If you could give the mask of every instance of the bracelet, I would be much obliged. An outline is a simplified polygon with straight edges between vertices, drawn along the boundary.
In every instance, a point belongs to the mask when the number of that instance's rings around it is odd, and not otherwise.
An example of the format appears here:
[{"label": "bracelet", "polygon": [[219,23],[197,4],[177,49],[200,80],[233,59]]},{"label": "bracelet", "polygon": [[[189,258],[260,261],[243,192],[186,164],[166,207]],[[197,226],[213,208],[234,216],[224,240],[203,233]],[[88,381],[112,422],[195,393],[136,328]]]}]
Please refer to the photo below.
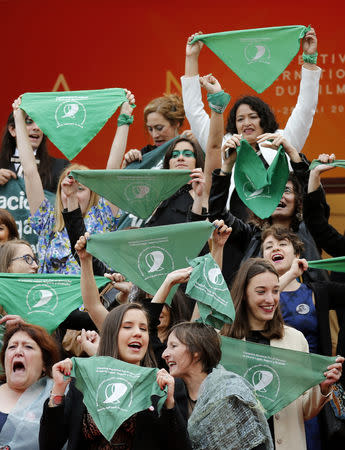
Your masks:
[{"label": "bracelet", "polygon": [[134,117],[126,114],[120,114],[118,118],[117,125],[118,127],[124,125],[129,125],[133,123]]},{"label": "bracelet", "polygon": [[303,52],[303,56],[302,54],[303,60],[304,62],[312,64],[316,64],[317,62],[318,51],[312,54],[307,54]]},{"label": "bracelet", "polygon": [[59,406],[63,404],[64,403],[65,395],[66,394],[55,394],[51,392],[50,395],[50,402],[53,407],[55,406]]},{"label": "bracelet", "polygon": [[222,114],[226,108],[230,101],[231,97],[228,93],[225,93],[222,89],[222,91],[215,93],[212,94],[208,93],[207,96],[208,101],[210,108],[214,111],[219,114]]}]

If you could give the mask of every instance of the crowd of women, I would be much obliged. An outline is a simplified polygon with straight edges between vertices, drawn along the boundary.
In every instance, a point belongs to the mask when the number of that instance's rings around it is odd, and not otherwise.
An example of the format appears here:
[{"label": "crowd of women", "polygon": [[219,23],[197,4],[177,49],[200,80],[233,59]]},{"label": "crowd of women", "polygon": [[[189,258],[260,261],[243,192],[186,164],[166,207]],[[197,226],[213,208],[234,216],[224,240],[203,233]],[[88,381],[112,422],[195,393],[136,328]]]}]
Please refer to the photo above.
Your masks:
[{"label": "crowd of women", "polygon": [[[235,320],[218,331],[200,322],[195,300],[184,293],[193,268],[187,267],[169,273],[153,297],[88,253],[86,240],[91,233],[116,232],[123,211],[78,182],[70,174],[71,170],[88,168],[49,156],[45,136],[38,126],[20,107],[21,99],[16,99],[4,134],[0,155],[0,185],[4,186],[13,179],[23,178],[30,212],[29,223],[38,236],[37,256],[28,242],[20,239],[15,221],[9,212],[0,209],[0,272],[7,273],[80,274],[81,295],[85,310],[74,310],[51,336],[40,326],[25,323],[21,317],[1,311],[0,323],[5,329],[0,357],[3,368],[0,387],[0,448],[23,449],[190,449],[324,449],[338,443],[339,435],[330,433],[329,414],[322,414],[331,398],[334,384],[342,385],[342,357],[338,356],[325,372],[323,381],[306,392],[268,420],[251,384],[221,365],[220,335],[280,348],[331,356],[344,354],[344,327],[342,312],[345,302],[345,280],[338,276],[336,281],[325,271],[308,269],[308,260],[320,259],[322,249],[334,256],[345,256],[344,237],[328,224],[329,210],[320,179],[335,155],[319,154],[322,164],[309,171],[308,155],[302,153],[315,113],[321,69],[312,61],[318,46],[315,32],[312,28],[301,41],[306,62],[303,66],[298,101],[284,129],[280,130],[271,108],[258,97],[244,96],[234,102],[227,119],[225,136],[223,114],[229,100],[213,75],[198,76],[198,59],[203,45],[201,41],[190,44],[194,35],[187,39],[185,73],[181,79],[183,96],[169,95],[152,100],[144,109],[144,123],[154,143],[139,149],[126,149],[135,97],[129,90],[119,113],[128,119],[119,123],[110,151],[106,169],[120,169],[142,160],[146,154],[171,141],[164,158],[163,169],[191,170],[190,182],[160,204],[143,226],[149,227],[205,220],[214,222],[215,230],[201,253],[210,252],[221,268],[230,289],[236,312]],[[86,358],[95,355],[112,357],[133,365],[157,368],[157,384],[168,392],[160,415],[153,407],[135,414],[124,421],[109,441],[104,437],[87,408],[71,374],[75,354]],[[247,208],[238,195],[233,175],[238,145],[245,138],[267,168],[272,162],[278,148],[282,145],[288,158],[290,174],[281,199],[271,216],[263,221]],[[106,275],[110,285],[100,294],[93,275]],[[209,117],[202,102],[201,87],[207,92],[211,111]],[[165,302],[174,285],[179,286],[169,307]],[[55,205],[47,198],[46,191],[56,192]],[[181,132],[186,115],[192,130]],[[215,97],[222,100],[214,107]]]}]

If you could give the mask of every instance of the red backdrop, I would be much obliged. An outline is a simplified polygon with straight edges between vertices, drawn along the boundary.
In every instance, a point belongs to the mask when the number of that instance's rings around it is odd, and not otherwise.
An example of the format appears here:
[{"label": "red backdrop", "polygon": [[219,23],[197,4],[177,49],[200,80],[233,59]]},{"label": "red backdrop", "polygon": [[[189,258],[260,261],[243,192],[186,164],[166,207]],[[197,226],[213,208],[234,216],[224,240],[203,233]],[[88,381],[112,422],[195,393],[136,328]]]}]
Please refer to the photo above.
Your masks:
[{"label": "red backdrop", "polygon": [[[112,87],[126,87],[136,94],[135,122],[131,128],[128,148],[141,148],[149,142],[149,137],[144,131],[142,115],[144,106],[153,98],[161,95],[165,92],[180,92],[179,78],[184,72],[184,50],[187,37],[195,31],[201,30],[205,33],[248,28],[298,24],[315,26],[319,40],[319,66],[325,70],[322,77],[318,111],[304,151],[310,159],[322,152],[335,152],[338,159],[345,159],[345,142],[343,133],[345,112],[345,71],[344,4],[342,0],[335,0],[328,6],[324,1],[305,2],[291,0],[287,3],[269,0],[260,3],[254,0],[244,2],[224,1],[210,2],[203,0],[197,2],[179,1],[141,1],[119,2],[111,0],[100,0],[96,2],[85,0],[62,0],[58,2],[13,0],[0,0],[0,32],[3,62],[1,71],[0,120],[4,124],[11,109],[12,100],[22,93],[38,91],[94,89]],[[274,107],[280,125],[284,126],[291,108],[296,102],[299,82],[298,75],[300,66],[297,56],[280,78],[260,96]],[[204,48],[200,57],[200,74],[211,72],[220,79],[224,88],[235,98],[242,94],[255,93],[246,85],[208,49]],[[113,117],[99,134],[78,156],[77,160],[93,168],[104,168],[117,121]],[[345,176],[340,170],[330,172],[330,176]],[[58,155],[58,150],[54,149],[51,153]]]}]

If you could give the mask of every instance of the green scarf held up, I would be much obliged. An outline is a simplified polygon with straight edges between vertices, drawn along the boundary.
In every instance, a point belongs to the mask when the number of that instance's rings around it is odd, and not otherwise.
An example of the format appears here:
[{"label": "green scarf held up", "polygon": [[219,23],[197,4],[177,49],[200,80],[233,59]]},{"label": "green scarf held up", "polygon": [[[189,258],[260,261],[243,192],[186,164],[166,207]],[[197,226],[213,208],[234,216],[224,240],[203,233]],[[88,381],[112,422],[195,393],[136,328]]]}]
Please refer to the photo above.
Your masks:
[{"label": "green scarf held up", "polygon": [[338,257],[326,259],[316,260],[312,261],[308,261],[308,267],[317,269],[321,269],[333,271],[338,272],[345,272],[345,256],[341,256],[343,257]]},{"label": "green scarf held up", "polygon": [[156,380],[158,369],[142,367],[134,364],[130,364],[111,357],[101,356],[95,356],[88,358],[72,358],[73,367],[70,375],[76,378],[76,386],[83,394],[83,401],[99,430],[109,442],[121,424],[133,415],[143,410],[156,408],[159,413],[167,397],[167,389],[161,390]]},{"label": "green scarf held up", "polygon": [[329,163],[323,163],[320,161],[316,159],[312,161],[309,167],[309,170],[313,170],[316,167],[323,164],[335,167],[344,168],[345,168],[345,160],[334,160],[333,162]]},{"label": "green scarf held up", "polygon": [[151,215],[160,202],[168,198],[173,194],[181,187],[190,181],[190,170],[167,170],[135,169],[133,170],[80,170],[72,171],[71,174],[75,179],[123,210],[133,214],[140,218],[145,219]]},{"label": "green scarf held up", "polygon": [[[8,314],[15,314],[19,315],[26,321],[30,323],[42,326],[51,334],[66,318],[72,311],[78,308],[82,305],[82,300],[80,288],[80,275],[44,274],[12,274],[2,273],[0,276],[0,304]],[[110,281],[106,278],[102,277],[95,277],[96,281],[98,287],[102,287]]]},{"label": "green scarf held up", "polygon": [[189,261],[189,264],[194,268],[191,274],[186,289],[186,294],[197,301],[200,315],[202,322],[220,330],[225,323],[232,323],[235,317],[235,311],[231,296],[227,285],[223,277],[221,270],[214,260],[211,254],[208,254]]},{"label": "green scarf held up", "polygon": [[247,141],[242,139],[240,145],[237,149],[237,156],[234,177],[236,190],[239,196],[246,206],[262,219],[269,218],[281,200],[289,174],[288,163],[283,146],[280,146],[272,163],[266,170],[262,161]]},{"label": "green scarf held up", "polygon": [[288,65],[298,52],[300,45],[300,41],[311,28],[300,25],[289,26],[251,29],[247,30],[239,30],[209,34],[195,36],[191,43],[202,41],[230,68],[248,85],[260,94],[273,83]]},{"label": "green scarf held up", "polygon": [[257,396],[265,409],[266,419],[272,416],[295,400],[307,390],[325,380],[324,373],[329,365],[333,364],[336,358],[275,347],[221,336],[222,352],[221,364],[228,370],[234,372],[243,377],[254,387]]},{"label": "green scarf held up", "polygon": [[[151,295],[155,295],[167,275],[171,272],[188,266],[188,259],[197,256],[214,229],[214,225],[205,221],[186,223],[119,231],[91,235],[87,243],[87,251],[125,276],[136,285]],[[176,285],[170,292],[167,303],[170,304],[172,296],[177,287]]]},{"label": "green scarf held up", "polygon": [[124,89],[116,88],[109,89],[36,93],[25,93],[22,97],[20,108],[24,110],[37,124],[40,128],[68,159],[72,160],[95,136],[103,127],[108,120],[122,103],[128,101]]}]

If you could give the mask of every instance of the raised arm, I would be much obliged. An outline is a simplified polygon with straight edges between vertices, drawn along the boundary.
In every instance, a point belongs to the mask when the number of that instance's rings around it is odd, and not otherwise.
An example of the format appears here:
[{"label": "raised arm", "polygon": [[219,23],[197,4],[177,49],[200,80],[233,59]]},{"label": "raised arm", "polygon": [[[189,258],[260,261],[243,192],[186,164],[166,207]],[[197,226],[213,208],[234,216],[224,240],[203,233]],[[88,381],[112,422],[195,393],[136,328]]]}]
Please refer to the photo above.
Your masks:
[{"label": "raised arm", "polygon": [[118,124],[116,132],[111,148],[106,168],[109,169],[120,169],[126,148],[129,129],[133,108],[134,107],[130,106],[135,104],[135,98],[133,94],[129,91],[125,89],[128,102],[123,103],[120,110],[120,114],[118,120]]},{"label": "raised arm", "polygon": [[44,199],[44,192],[42,182],[37,167],[35,158],[27,132],[25,121],[26,113],[20,108],[21,98],[19,97],[13,104],[13,112],[15,124],[17,145],[24,174],[25,187],[31,215],[35,214]]},{"label": "raised arm", "polygon": [[220,268],[221,270],[223,263],[223,254],[224,246],[230,235],[232,230],[232,228],[225,225],[223,220],[217,220],[212,223],[217,227],[212,234],[212,247],[211,254],[213,258]]},{"label": "raised arm", "polygon": [[[310,63],[303,63],[299,95],[296,105],[283,131],[283,134],[299,153],[302,149],[309,134],[312,124],[318,101],[319,86],[319,82],[321,75],[321,70],[316,64]],[[315,31],[312,27],[304,37],[302,43],[302,48],[305,55],[314,55],[317,51],[317,39]]]},{"label": "raised arm", "polygon": [[200,52],[203,46],[203,42],[199,41],[191,45],[189,43],[196,34],[202,34],[201,31],[190,36],[187,41],[186,48],[185,71],[185,75],[181,78],[182,90],[182,94],[185,112],[193,132],[204,151],[206,150],[207,141],[209,132],[210,118],[204,109],[204,105],[202,101],[202,97],[199,80],[198,69],[198,60]]},{"label": "raised arm", "polygon": [[190,275],[192,271],[192,267],[186,267],[188,268],[179,269],[172,272],[168,274],[160,287],[153,298],[152,297],[151,303],[165,303],[166,299],[168,296],[172,287],[177,284],[184,283],[188,282]]},{"label": "raised arm", "polygon": [[75,246],[77,252],[80,260],[81,270],[81,291],[84,305],[91,318],[99,330],[101,330],[104,321],[108,313],[106,309],[100,301],[98,289],[94,277],[92,265],[92,257],[86,250],[86,242],[89,234],[85,232],[85,235],[80,237],[80,238]]},{"label": "raised arm", "polygon": [[327,164],[335,160],[335,155],[320,154],[318,158],[323,164],[316,166],[310,173],[308,187],[308,191],[303,200],[303,217],[305,222],[317,245],[332,256],[337,257],[345,255],[345,237],[328,223],[328,214],[325,208],[324,197],[324,193],[322,189],[320,178],[321,174],[329,170],[334,169],[334,167]]}]

